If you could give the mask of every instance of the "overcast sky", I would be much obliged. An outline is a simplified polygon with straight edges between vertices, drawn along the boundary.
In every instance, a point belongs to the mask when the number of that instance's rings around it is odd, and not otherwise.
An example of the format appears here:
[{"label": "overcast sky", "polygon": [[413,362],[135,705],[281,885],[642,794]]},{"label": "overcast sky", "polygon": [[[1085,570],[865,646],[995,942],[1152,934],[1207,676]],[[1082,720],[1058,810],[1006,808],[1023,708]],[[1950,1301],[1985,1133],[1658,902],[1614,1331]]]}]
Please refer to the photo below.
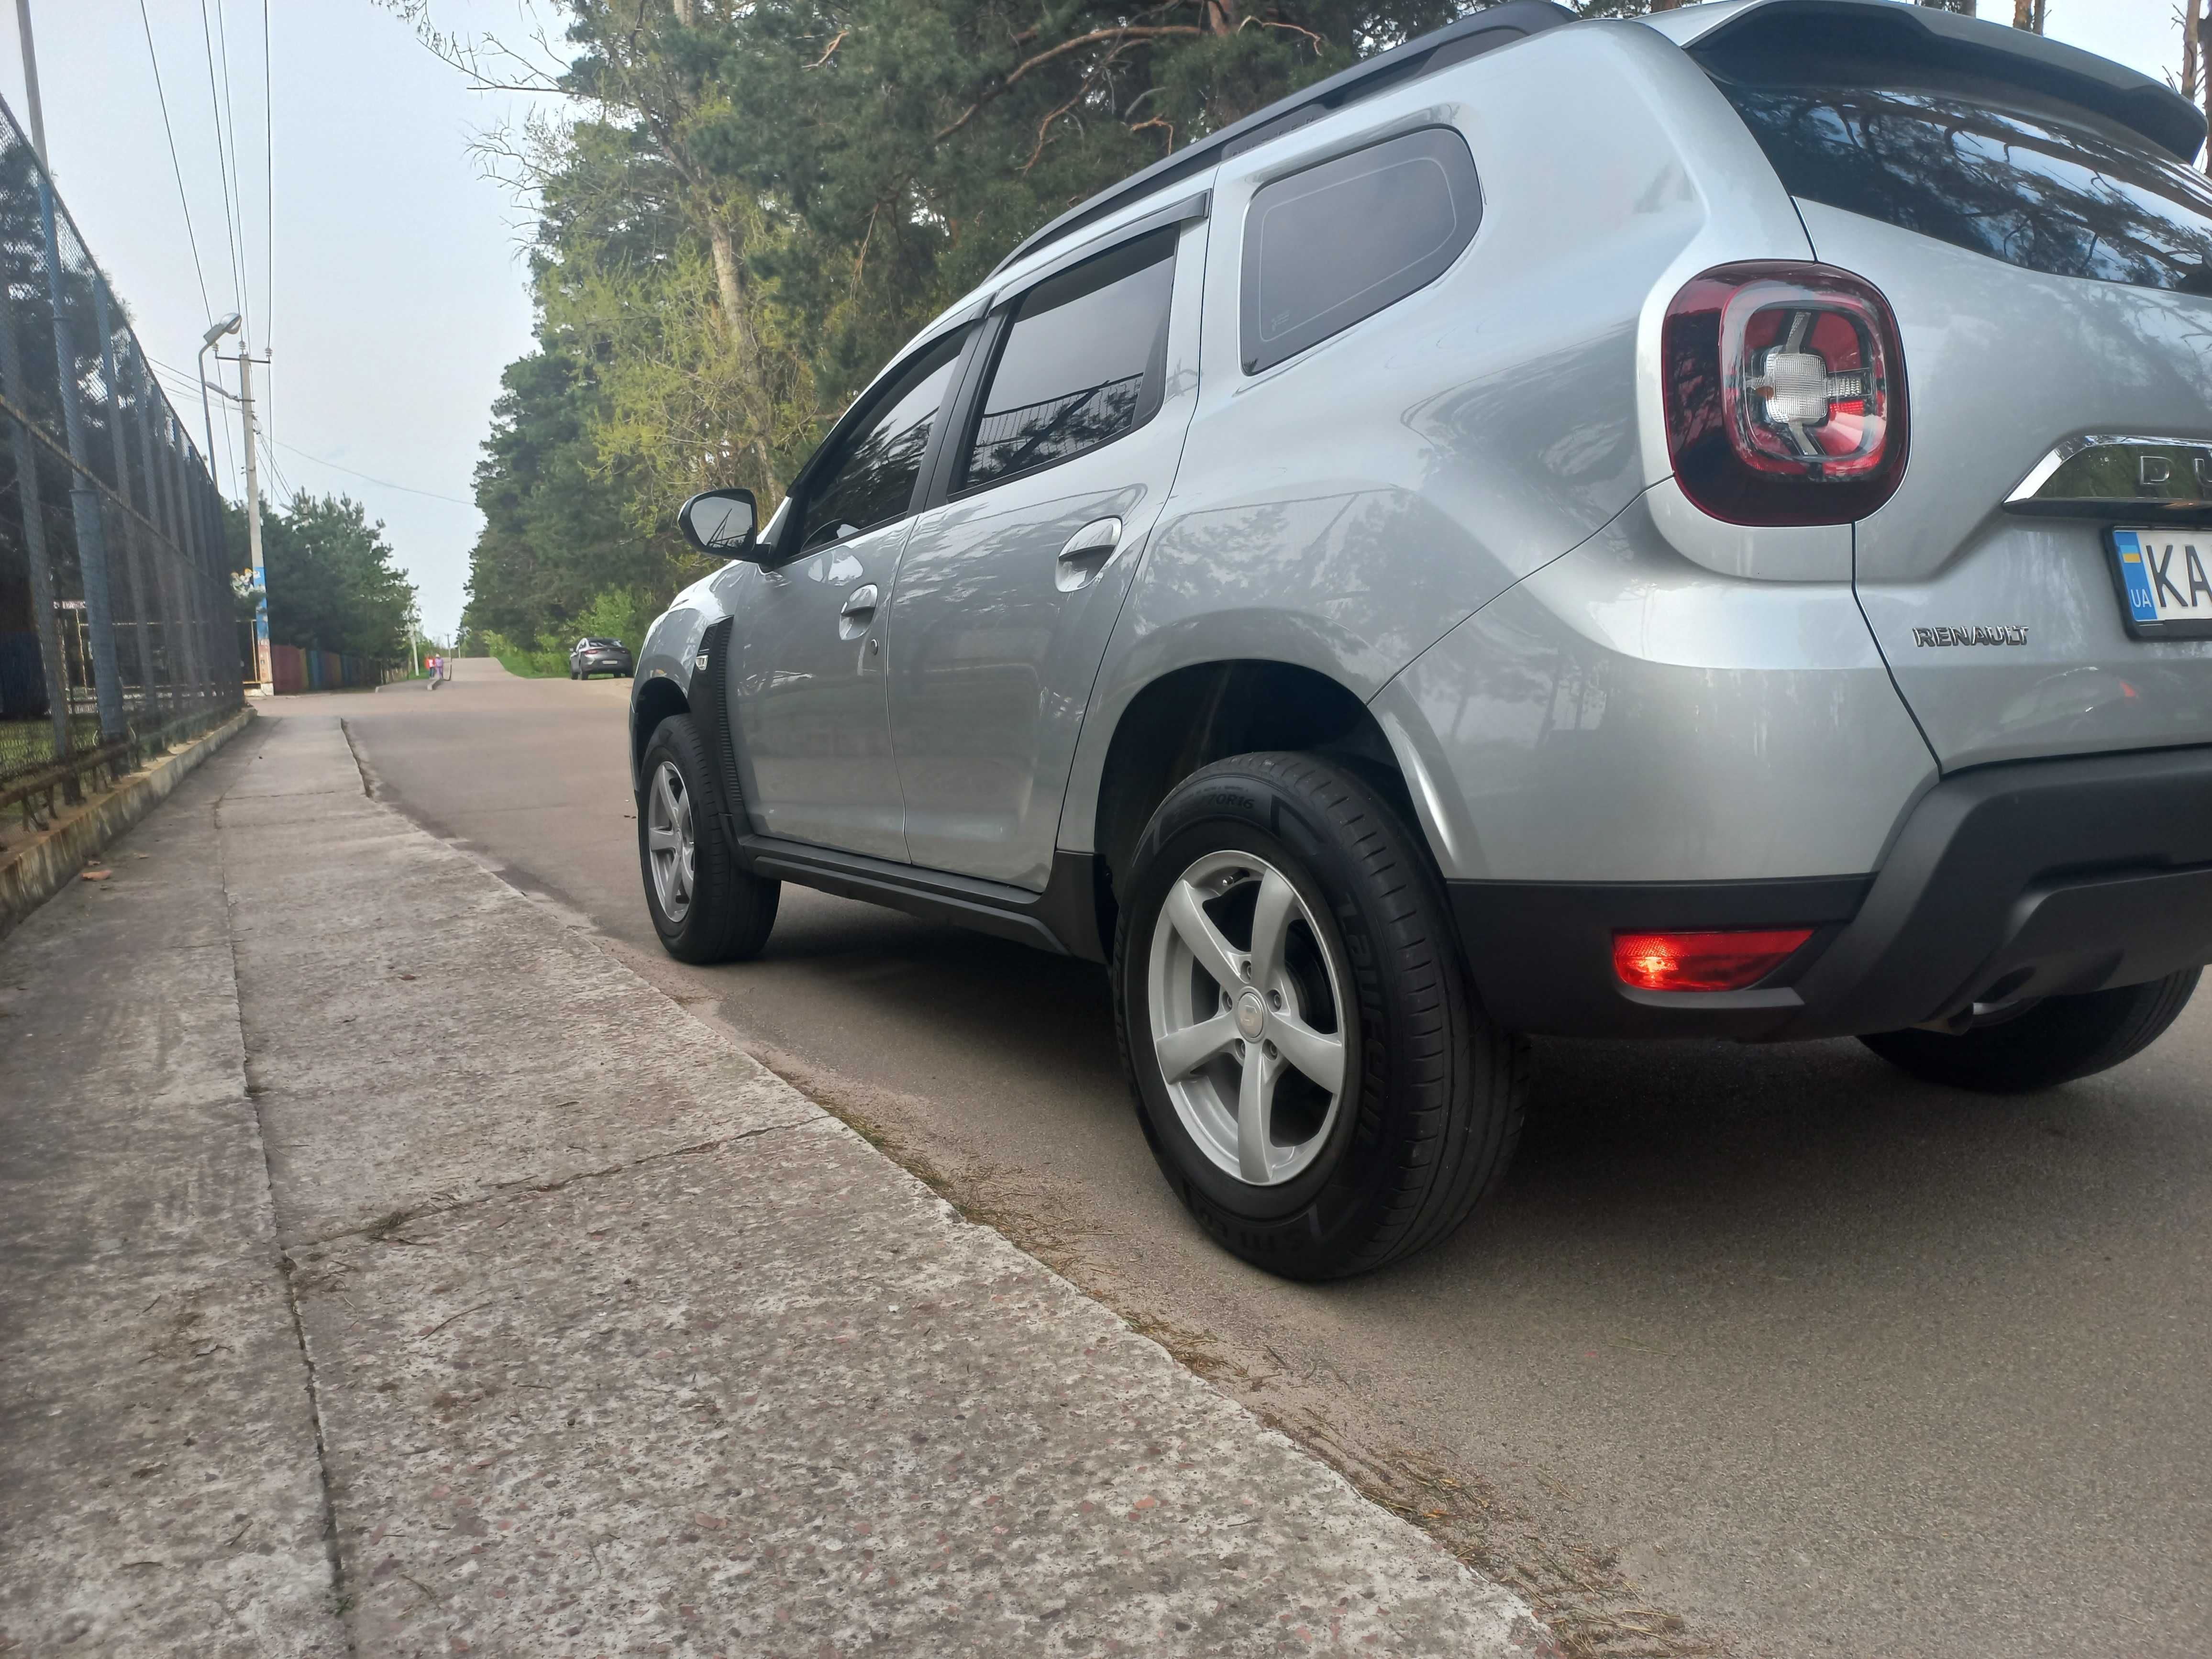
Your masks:
[{"label": "overcast sky", "polygon": [[[171,369],[170,396],[200,431],[192,361],[210,315],[250,309],[254,350],[274,351],[273,395],[264,419],[284,487],[353,495],[378,519],[420,592],[426,626],[444,635],[458,622],[478,516],[471,503],[471,474],[501,368],[529,347],[531,319],[516,207],[501,187],[480,177],[471,139],[523,113],[533,100],[473,93],[373,0],[268,0],[270,98],[264,99],[263,0],[204,0],[216,39],[203,39],[201,0],[32,0],[50,154],[62,195],[133,318],[148,355]],[[2049,0],[2050,33],[2160,75],[2179,60],[2171,0]],[[450,33],[527,33],[527,0],[432,0],[434,21]],[[216,110],[227,56],[237,191],[227,218]],[[0,95],[27,121],[16,33],[0,11]],[[242,495],[237,428],[217,405],[215,459],[233,495]],[[158,63],[198,256],[197,273],[156,91]],[[2008,21],[2010,0],[1983,0],[1983,13]],[[274,135],[272,283],[269,150]]]}]

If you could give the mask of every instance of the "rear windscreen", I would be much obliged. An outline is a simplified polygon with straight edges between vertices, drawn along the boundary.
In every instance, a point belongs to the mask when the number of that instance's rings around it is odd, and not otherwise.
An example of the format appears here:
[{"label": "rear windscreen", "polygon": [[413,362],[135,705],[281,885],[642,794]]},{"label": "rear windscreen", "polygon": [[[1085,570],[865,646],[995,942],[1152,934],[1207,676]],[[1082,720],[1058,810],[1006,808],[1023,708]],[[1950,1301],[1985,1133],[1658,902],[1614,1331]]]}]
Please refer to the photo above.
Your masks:
[{"label": "rear windscreen", "polygon": [[2212,181],[2131,131],[2085,110],[1996,82],[1939,70],[1923,73],[1894,61],[1808,55],[1801,72],[1771,52],[1730,54],[1696,53],[1737,110],[1793,195],[1857,213],[2039,272],[2212,295]]}]

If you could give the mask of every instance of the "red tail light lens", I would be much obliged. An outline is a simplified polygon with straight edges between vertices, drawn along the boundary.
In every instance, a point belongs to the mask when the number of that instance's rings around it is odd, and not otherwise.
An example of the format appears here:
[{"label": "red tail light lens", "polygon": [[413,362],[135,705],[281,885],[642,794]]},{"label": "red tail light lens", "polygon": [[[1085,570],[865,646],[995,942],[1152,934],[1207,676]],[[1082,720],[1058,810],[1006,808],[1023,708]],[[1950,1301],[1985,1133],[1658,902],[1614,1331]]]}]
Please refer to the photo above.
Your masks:
[{"label": "red tail light lens", "polygon": [[1749,988],[1777,969],[1811,938],[1811,928],[1618,933],[1613,941],[1615,972],[1621,982],[1641,989],[1666,992],[1741,990]]},{"label": "red tail light lens", "polygon": [[1842,523],[1865,516],[1889,499],[1905,471],[1909,430],[1905,372],[1894,318],[1881,295],[1864,280],[1838,269],[1811,264],[1759,263],[1718,267],[1687,283],[1669,305],[1662,331],[1663,398],[1671,461],[1681,489],[1704,512],[1729,522],[1753,526]]}]

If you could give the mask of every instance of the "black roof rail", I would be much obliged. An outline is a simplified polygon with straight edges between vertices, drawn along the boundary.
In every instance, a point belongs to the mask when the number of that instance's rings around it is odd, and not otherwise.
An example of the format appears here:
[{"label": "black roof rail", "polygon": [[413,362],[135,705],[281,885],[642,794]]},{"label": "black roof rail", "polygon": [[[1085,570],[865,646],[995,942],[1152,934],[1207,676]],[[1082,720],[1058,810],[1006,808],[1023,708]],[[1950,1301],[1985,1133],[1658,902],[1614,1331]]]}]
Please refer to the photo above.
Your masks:
[{"label": "black roof rail", "polygon": [[1146,168],[1060,216],[1021,241],[993,270],[993,276],[1030,253],[1073,234],[1124,206],[1335,110],[1419,76],[1431,73],[1533,34],[1576,21],[1576,14],[1552,0],[1506,0],[1364,60],[1275,102]]}]

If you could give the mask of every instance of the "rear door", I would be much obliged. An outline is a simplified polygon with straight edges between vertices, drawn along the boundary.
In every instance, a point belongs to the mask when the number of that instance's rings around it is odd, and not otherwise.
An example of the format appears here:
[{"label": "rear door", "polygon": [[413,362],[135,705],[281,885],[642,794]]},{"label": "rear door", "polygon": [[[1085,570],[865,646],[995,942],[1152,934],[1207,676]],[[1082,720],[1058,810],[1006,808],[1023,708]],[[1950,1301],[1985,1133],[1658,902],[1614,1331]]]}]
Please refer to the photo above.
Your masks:
[{"label": "rear door", "polygon": [[1198,302],[1206,223],[1193,217],[1086,253],[995,305],[975,355],[975,382],[945,459],[945,502],[921,516],[902,557],[888,620],[890,722],[910,856],[915,864],[1042,890],[1049,875],[1062,797],[1093,679],[1141,549],[1169,492],[1195,398]]},{"label": "rear door", "polygon": [[1802,15],[1771,52],[1740,42],[1698,51],[1793,191],[1819,259],[1867,277],[1885,293],[1899,322],[1911,410],[1910,463],[1896,495],[1854,531],[1860,602],[1897,683],[1945,769],[2025,757],[2212,741],[2212,582],[2191,592],[2191,563],[2212,564],[2204,502],[2212,477],[2212,186],[2185,158],[2115,117],[2101,93],[2043,73],[2037,60],[1887,51],[1879,34],[1807,40]]}]

